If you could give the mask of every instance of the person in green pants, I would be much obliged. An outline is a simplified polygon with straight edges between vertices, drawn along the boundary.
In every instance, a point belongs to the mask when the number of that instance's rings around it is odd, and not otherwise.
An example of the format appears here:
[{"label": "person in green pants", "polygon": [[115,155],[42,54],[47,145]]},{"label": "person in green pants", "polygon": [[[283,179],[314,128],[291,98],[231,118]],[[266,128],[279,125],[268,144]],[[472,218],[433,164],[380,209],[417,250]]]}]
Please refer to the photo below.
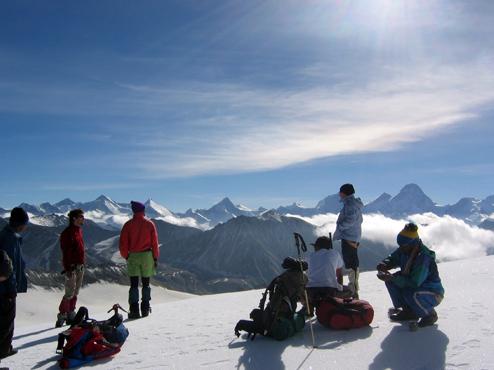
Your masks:
[{"label": "person in green pants", "polygon": [[[151,296],[150,277],[155,275],[159,256],[158,238],[156,228],[153,222],[145,217],[145,207],[141,202],[132,201],[131,206],[133,213],[133,218],[124,225],[120,237],[120,255],[127,260],[128,274],[130,278],[129,301],[129,318],[136,318],[148,316],[151,310],[150,305]],[[142,283],[142,295],[139,313],[139,277],[141,277]]]}]

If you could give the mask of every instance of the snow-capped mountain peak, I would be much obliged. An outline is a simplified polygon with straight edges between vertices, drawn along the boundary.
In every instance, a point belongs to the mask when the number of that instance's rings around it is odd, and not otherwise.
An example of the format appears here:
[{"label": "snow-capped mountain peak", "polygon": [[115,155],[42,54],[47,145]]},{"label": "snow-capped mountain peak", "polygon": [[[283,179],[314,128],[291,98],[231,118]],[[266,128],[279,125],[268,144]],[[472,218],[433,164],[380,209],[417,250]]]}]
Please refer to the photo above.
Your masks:
[{"label": "snow-capped mountain peak", "polygon": [[151,199],[148,199],[145,203],[146,210],[146,214],[150,217],[161,217],[172,216],[173,214],[169,209],[162,205],[156,202]]}]

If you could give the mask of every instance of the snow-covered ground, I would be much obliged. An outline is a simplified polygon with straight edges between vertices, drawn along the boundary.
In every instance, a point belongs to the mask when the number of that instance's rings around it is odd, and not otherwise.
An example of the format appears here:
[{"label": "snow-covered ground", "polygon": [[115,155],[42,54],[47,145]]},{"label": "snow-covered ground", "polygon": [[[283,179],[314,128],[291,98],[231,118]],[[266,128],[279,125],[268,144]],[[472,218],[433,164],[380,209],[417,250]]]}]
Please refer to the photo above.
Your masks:
[{"label": "snow-covered ground", "polygon": [[[247,319],[251,309],[257,306],[261,292],[255,291],[206,296],[188,296],[154,288],[153,313],[148,318],[126,323],[130,335],[121,352],[113,359],[89,364],[93,368],[114,369],[265,369],[273,370],[292,369],[460,369],[494,369],[494,311],[489,304],[494,292],[494,256],[444,263],[439,266],[446,291],[445,301],[437,308],[439,316],[438,326],[411,332],[405,326],[389,322],[386,315],[390,302],[383,283],[372,272],[361,274],[361,296],[373,303],[376,315],[371,327],[348,331],[329,331],[316,323],[314,327],[318,349],[311,346],[309,325],[302,332],[282,343],[267,338],[259,337],[252,341],[234,337],[233,329],[238,319]],[[18,317],[14,345],[21,351],[15,356],[2,362],[0,366],[16,369],[57,369],[55,351],[58,329],[53,329],[53,316],[60,298],[60,292],[35,290],[21,297],[18,302]],[[113,286],[98,285],[84,290],[81,294],[81,303],[87,304],[93,317],[99,320],[108,317],[106,310],[113,302],[126,302],[127,290]]]}]

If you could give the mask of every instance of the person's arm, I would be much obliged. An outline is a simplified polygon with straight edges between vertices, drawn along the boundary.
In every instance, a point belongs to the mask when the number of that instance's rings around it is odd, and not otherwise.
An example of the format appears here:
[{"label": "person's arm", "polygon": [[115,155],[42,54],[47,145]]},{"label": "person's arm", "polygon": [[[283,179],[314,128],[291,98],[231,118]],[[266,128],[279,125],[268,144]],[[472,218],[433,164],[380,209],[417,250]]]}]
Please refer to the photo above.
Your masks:
[{"label": "person's arm", "polygon": [[1,272],[0,275],[0,282],[2,282],[6,280],[11,276],[13,269],[12,262],[8,255],[5,251],[0,249]]},{"label": "person's arm", "polygon": [[16,274],[17,260],[15,254],[15,250],[17,241],[12,237],[7,236],[2,240],[0,241],[1,249],[6,253],[8,257],[12,262],[13,270],[10,276],[7,280],[6,284],[8,285],[7,290],[9,295],[15,296],[17,293],[17,278]]},{"label": "person's arm", "polygon": [[66,232],[63,232],[60,236],[60,245],[62,253],[62,264],[64,269],[66,273],[70,273],[71,269],[71,255],[72,239],[70,235]]},{"label": "person's arm", "polygon": [[391,269],[398,267],[400,263],[399,252],[400,251],[396,250],[386,258],[377,265],[376,269],[379,271],[385,272]]},{"label": "person's arm", "polygon": [[123,258],[127,260],[128,258],[129,242],[128,227],[126,223],[122,228],[120,236],[119,247],[120,253]]},{"label": "person's arm", "polygon": [[339,267],[336,271],[337,282],[341,285],[343,285],[343,275],[341,267],[340,269]]},{"label": "person's arm", "polygon": [[158,237],[156,227],[155,228],[154,222],[150,221],[152,226],[151,233],[151,240],[153,256],[154,260],[156,261],[159,259],[160,251],[159,252]]},{"label": "person's arm", "polygon": [[393,276],[392,282],[396,285],[400,287],[404,287],[417,288],[421,286],[427,278],[429,272],[430,262],[430,258],[427,256],[421,255],[417,257],[409,275],[405,275],[399,274]]}]

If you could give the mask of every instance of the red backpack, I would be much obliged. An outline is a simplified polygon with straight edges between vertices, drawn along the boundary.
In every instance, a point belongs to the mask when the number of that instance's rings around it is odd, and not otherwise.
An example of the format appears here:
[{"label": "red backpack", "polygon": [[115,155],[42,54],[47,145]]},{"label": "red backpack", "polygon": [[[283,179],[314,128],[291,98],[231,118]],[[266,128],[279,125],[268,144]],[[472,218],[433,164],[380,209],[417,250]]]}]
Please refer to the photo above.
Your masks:
[{"label": "red backpack", "polygon": [[367,301],[361,300],[346,299],[331,297],[327,297],[316,306],[316,315],[319,322],[323,325],[331,329],[340,330],[346,330],[354,328],[358,328],[369,325],[372,321],[374,316],[374,311],[372,306]]}]

